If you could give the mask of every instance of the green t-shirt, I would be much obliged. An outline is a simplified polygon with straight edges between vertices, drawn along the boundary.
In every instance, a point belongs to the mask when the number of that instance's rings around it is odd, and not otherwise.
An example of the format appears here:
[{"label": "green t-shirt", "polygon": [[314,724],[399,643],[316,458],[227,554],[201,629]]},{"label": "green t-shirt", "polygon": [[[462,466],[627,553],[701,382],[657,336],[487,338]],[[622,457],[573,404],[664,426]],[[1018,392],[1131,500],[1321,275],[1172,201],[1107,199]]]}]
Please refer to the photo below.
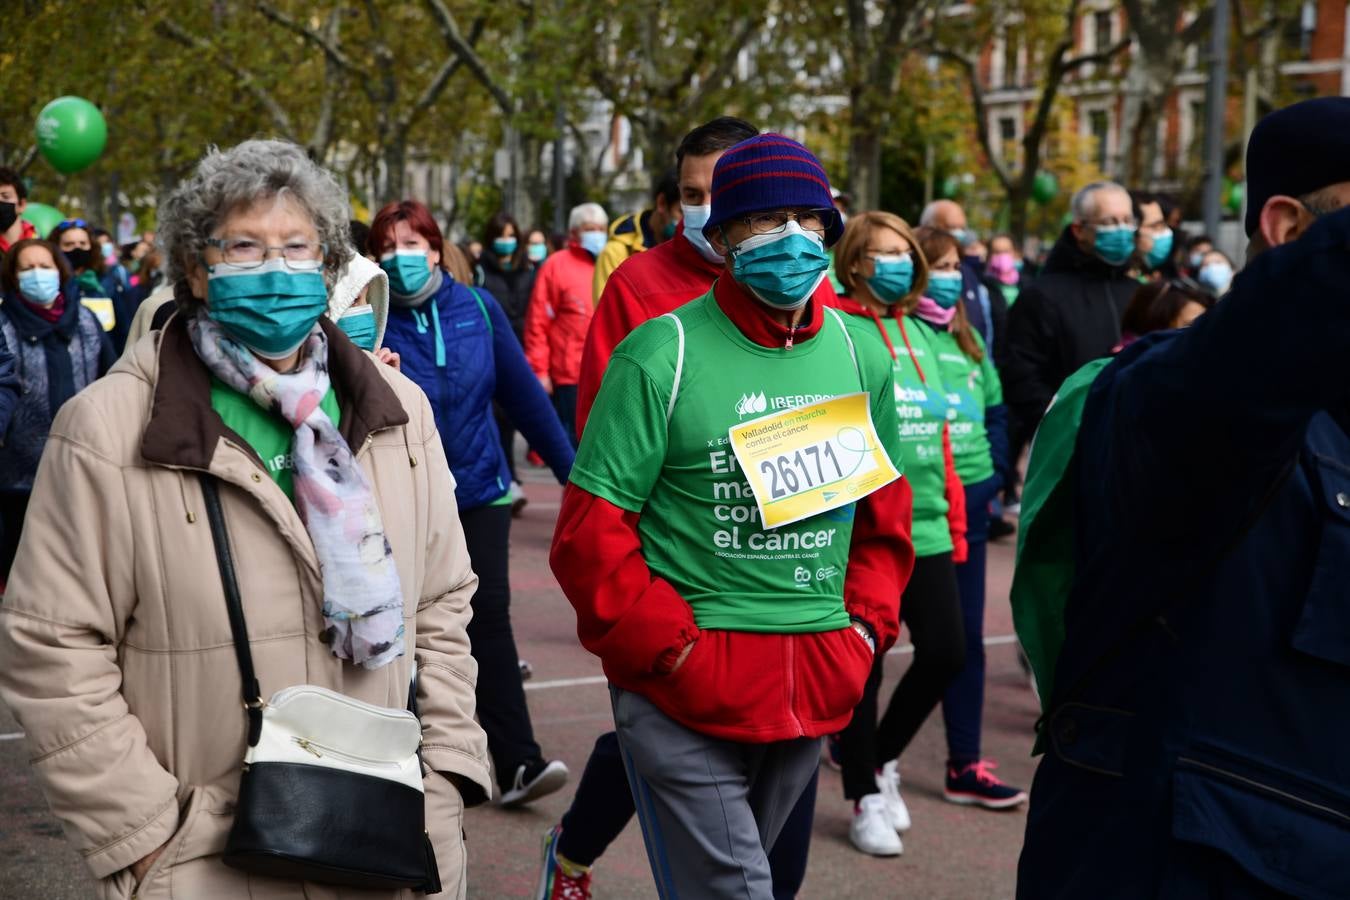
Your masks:
[{"label": "green t-shirt", "polygon": [[[913,496],[912,542],[917,556],[929,556],[951,551],[953,546],[947,520],[946,471],[942,440],[942,425],[948,414],[947,403],[932,341],[933,332],[911,316],[905,319],[905,330],[918,365],[911,362],[899,319],[888,316],[880,319],[890,346],[895,352],[893,367],[894,397],[901,459],[905,476],[909,480]],[[890,362],[889,349],[869,316],[849,317],[870,339],[866,342],[880,348]]]},{"label": "green t-shirt", "polygon": [[790,349],[761,347],[744,336],[719,308],[711,292],[669,314],[644,323],[618,346],[607,368],[577,454],[570,481],[588,492],[640,516],[639,529],[644,559],[654,574],[668,581],[690,605],[700,628],[773,633],[806,633],[848,627],[843,590],[856,503],[769,531],[762,527],[754,498],[729,443],[728,428],[759,416],[862,390],[871,394],[871,415],[886,452],[900,469],[888,360],[870,343],[863,344],[838,314],[828,309],[819,335]]},{"label": "green t-shirt", "polygon": [[[262,460],[268,473],[289,499],[294,500],[293,485],[293,462],[291,453],[294,431],[286,421],[279,416],[259,406],[251,399],[212,376],[211,389],[211,404],[226,426],[243,438]],[[340,411],[334,391],[330,388],[319,405],[337,427],[340,420]]]},{"label": "green t-shirt", "polygon": [[[987,350],[979,363],[975,362],[962,351],[952,332],[933,329],[925,324],[921,327],[930,332],[937,354],[942,381],[947,391],[949,428],[955,467],[964,485],[978,484],[992,477],[995,472],[985,420],[986,409],[1003,404],[1001,382]],[[977,333],[973,335],[983,352],[985,343]]]}]

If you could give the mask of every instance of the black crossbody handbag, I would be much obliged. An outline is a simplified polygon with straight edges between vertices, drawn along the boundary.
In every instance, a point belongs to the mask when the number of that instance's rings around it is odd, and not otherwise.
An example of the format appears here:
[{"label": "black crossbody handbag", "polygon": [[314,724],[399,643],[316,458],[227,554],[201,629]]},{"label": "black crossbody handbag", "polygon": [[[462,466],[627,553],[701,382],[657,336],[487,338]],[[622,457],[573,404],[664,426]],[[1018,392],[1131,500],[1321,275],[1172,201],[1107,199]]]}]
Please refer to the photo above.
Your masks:
[{"label": "black crossbody handbag", "polygon": [[421,725],[415,711],[415,687],[410,687],[408,710],[375,706],[315,685],[285,687],[264,703],[254,670],[242,604],[215,478],[205,474],[200,481],[228,609],[248,723],[248,740],[234,821],[223,855],[225,865],[264,876],[363,888],[410,889],[431,895],[442,890],[434,853],[426,827],[420,751]]}]

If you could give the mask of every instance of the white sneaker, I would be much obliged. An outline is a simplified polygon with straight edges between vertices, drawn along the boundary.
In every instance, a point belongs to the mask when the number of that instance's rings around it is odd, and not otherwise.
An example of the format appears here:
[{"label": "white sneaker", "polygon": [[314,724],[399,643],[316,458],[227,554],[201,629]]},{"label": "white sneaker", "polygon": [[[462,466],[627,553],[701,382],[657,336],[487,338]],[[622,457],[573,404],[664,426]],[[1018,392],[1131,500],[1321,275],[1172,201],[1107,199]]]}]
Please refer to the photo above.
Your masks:
[{"label": "white sneaker", "polygon": [[887,762],[876,776],[876,781],[880,794],[884,801],[891,824],[897,832],[907,831],[911,826],[911,818],[900,792],[900,777],[898,771],[898,761]]},{"label": "white sneaker", "polygon": [[874,856],[899,856],[903,851],[903,845],[896,831],[892,826],[885,799],[879,793],[863,796],[853,817],[850,829],[850,840],[859,851]]}]

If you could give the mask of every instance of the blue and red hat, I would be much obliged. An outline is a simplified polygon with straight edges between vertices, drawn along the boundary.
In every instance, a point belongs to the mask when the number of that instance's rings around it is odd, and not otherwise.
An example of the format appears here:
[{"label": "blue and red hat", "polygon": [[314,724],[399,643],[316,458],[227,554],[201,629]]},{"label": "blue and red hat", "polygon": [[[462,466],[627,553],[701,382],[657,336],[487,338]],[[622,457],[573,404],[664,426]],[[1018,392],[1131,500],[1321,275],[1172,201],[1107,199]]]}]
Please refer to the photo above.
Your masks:
[{"label": "blue and red hat", "polygon": [[[727,222],[753,213],[776,209],[809,208],[834,209],[828,176],[816,156],[799,143],[780,134],[766,133],[747,139],[729,148],[716,163],[712,185],[711,214],[703,229],[705,237]],[[832,245],[843,233],[841,218],[835,215],[832,226],[825,232],[825,244]]]}]

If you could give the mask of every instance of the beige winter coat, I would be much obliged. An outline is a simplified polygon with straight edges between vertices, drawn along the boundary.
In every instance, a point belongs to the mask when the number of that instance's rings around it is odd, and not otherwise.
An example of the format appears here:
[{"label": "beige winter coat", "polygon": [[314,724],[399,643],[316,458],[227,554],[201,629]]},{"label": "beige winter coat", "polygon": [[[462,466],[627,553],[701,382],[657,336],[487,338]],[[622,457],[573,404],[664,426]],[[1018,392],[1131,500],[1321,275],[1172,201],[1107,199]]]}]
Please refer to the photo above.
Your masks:
[{"label": "beige winter coat", "polygon": [[[134,895],[140,898],[334,898],[410,896],[345,890],[246,876],[219,862],[232,817],[246,738],[238,669],[198,476],[205,469],[217,476],[262,695],[302,682],[324,686],[371,703],[403,707],[413,655],[373,672],[338,661],[321,641],[321,585],[316,552],[295,509],[242,439],[226,428],[209,404],[209,379],[177,315],[164,330],[141,339],[132,355],[60,409],[40,467],[19,553],[0,612],[0,692],[27,733],[34,770],[54,811],[109,899],[134,896],[129,865],[168,844]],[[375,489],[405,595],[406,639],[416,658],[426,765],[427,818],[448,899],[464,895],[464,856],[461,790],[474,801],[490,790],[485,735],[474,720],[476,667],[465,631],[475,583],[455,505],[453,483],[428,402],[416,385],[342,339],[330,341],[330,367],[341,410],[340,427]]]}]

